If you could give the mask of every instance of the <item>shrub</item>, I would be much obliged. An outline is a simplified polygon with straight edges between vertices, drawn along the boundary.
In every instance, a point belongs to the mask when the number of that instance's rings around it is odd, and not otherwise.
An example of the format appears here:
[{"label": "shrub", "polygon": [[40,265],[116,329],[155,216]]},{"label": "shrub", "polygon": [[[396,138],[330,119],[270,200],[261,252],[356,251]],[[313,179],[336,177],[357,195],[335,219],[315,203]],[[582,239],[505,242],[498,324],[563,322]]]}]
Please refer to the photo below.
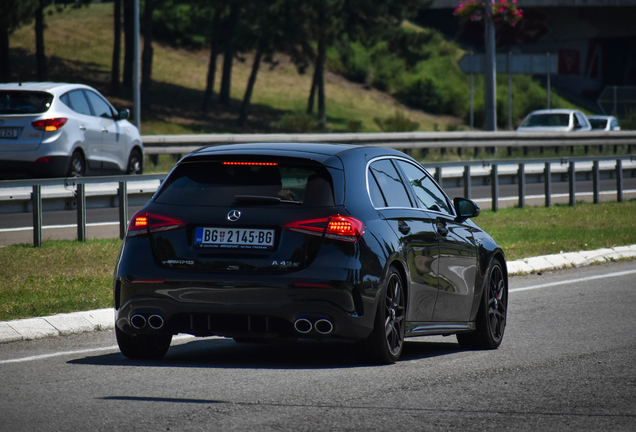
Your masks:
[{"label": "shrub", "polygon": [[408,118],[402,112],[396,111],[395,115],[384,119],[380,119],[379,117],[374,118],[374,123],[384,132],[409,132],[417,130],[419,127],[419,123],[412,121]]},{"label": "shrub", "polygon": [[270,123],[270,126],[285,132],[306,133],[316,129],[318,125],[318,123],[311,115],[304,112],[293,112],[283,115],[279,121]]},{"label": "shrub", "polygon": [[341,56],[344,67],[344,76],[348,79],[355,82],[362,83],[366,82],[370,67],[371,61],[370,55],[366,48],[358,41],[346,45],[343,49]]}]

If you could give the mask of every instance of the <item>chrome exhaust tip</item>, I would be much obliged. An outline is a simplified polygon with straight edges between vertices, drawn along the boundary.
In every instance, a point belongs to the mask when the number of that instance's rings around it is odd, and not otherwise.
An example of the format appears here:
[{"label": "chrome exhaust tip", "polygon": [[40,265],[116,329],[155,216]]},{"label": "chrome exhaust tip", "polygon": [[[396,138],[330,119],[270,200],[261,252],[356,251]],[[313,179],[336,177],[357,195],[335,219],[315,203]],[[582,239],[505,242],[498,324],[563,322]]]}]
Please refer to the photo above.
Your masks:
[{"label": "chrome exhaust tip", "polygon": [[312,329],[312,323],[308,320],[304,318],[300,318],[302,319],[298,319],[294,322],[294,326],[297,332],[304,334],[309,333]]},{"label": "chrome exhaust tip", "polygon": [[330,334],[333,330],[333,325],[329,320],[325,319],[319,319],[314,325],[314,326],[317,332],[324,335]]},{"label": "chrome exhaust tip", "polygon": [[145,327],[146,325],[146,319],[143,315],[137,314],[136,314],[131,317],[130,322],[133,327],[137,329],[141,329]]},{"label": "chrome exhaust tip", "polygon": [[153,314],[155,315],[151,315],[148,319],[148,325],[153,329],[157,330],[163,327],[164,323],[164,319],[159,315]]}]

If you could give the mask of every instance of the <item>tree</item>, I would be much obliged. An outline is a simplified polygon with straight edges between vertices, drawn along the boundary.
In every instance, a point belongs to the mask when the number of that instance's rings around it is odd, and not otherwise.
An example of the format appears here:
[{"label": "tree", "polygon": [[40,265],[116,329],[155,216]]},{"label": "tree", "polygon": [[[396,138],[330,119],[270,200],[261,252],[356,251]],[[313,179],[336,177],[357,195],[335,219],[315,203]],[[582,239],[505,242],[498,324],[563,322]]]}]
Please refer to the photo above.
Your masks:
[{"label": "tree", "polygon": [[47,81],[47,62],[45,53],[44,36],[44,31],[45,27],[44,20],[44,11],[47,1],[45,0],[39,0],[39,4],[35,13],[35,32],[37,73],[37,81]]},{"label": "tree", "polygon": [[152,48],[153,38],[152,26],[154,7],[154,0],[145,0],[144,11],[144,25],[143,30],[144,44],[142,58],[142,72],[141,95],[141,104],[143,108],[150,109],[150,100],[152,77],[153,47]]},{"label": "tree", "polygon": [[120,68],[121,46],[121,34],[122,30],[121,15],[121,6],[122,0],[114,0],[114,39],[111,74],[111,93],[114,95],[118,95],[120,86]]},{"label": "tree", "polygon": [[237,2],[231,2],[229,17],[224,21],[222,33],[223,37],[222,41],[223,45],[223,72],[221,80],[221,85],[219,97],[219,103],[226,105],[230,105],[230,100],[231,82],[232,66],[235,52],[234,41],[234,32],[239,18],[240,6]]},{"label": "tree", "polygon": [[39,0],[3,0],[2,7],[2,13],[0,13],[0,81],[9,82],[12,78],[9,46],[10,48],[10,35],[21,26],[29,23],[33,19],[35,11],[39,5]]}]

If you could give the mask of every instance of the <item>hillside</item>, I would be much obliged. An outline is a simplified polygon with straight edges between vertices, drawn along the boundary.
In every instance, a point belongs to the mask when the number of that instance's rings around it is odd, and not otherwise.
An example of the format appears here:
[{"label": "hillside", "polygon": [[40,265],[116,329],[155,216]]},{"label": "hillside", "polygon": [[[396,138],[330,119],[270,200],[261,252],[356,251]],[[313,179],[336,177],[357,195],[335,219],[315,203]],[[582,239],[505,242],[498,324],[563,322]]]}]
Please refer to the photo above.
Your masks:
[{"label": "hillside", "polygon": [[[212,112],[203,114],[200,109],[209,59],[209,51],[189,51],[154,44],[153,91],[150,112],[142,112],[142,134],[215,133],[248,133],[277,131],[271,124],[279,120],[287,112],[301,112],[305,110],[311,82],[311,71],[301,76],[285,56],[277,56],[278,65],[272,69],[266,64],[261,67],[252,100],[253,104],[248,126],[240,129],[235,126],[239,104],[245,90],[251,63],[249,54],[243,62],[235,60],[232,79],[232,107],[216,107]],[[121,95],[110,95],[109,88],[113,40],[112,25],[112,4],[93,4],[86,8],[46,14],[45,44],[50,80],[80,82],[92,85],[105,94],[115,105],[130,108],[132,104],[132,91],[124,88]],[[334,73],[327,73],[326,80],[328,131],[348,131],[351,123],[360,122],[360,130],[371,132],[380,130],[373,120],[374,116],[385,119],[398,111],[419,124],[419,130],[445,130],[447,126],[460,123],[459,119],[449,116],[437,116],[407,108],[389,95],[361,84],[353,83]],[[34,33],[32,24],[19,29],[11,36],[10,43],[14,73],[23,81],[35,80]],[[217,77],[217,92],[220,81]],[[223,61],[219,58],[219,68]]]}]

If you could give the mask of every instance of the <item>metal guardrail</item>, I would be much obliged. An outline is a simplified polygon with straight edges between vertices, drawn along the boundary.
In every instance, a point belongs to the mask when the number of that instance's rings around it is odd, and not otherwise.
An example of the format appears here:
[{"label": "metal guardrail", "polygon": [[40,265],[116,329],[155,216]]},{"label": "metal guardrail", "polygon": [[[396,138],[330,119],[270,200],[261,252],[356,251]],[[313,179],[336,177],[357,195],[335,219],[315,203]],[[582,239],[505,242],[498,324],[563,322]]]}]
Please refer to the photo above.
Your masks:
[{"label": "metal guardrail", "polygon": [[[599,203],[601,164],[605,165],[605,171],[610,171],[616,180],[617,194],[617,201],[623,201],[623,166],[628,164],[633,176],[636,172],[636,156],[627,157],[565,158],[506,160],[490,160],[463,162],[454,162],[424,163],[425,167],[433,172],[435,179],[443,186],[444,171],[455,170],[454,177],[458,176],[460,169],[465,198],[471,198],[472,179],[476,176],[474,171],[481,171],[477,176],[488,177],[490,182],[493,212],[498,210],[500,177],[505,176],[514,177],[518,183],[519,207],[525,207],[526,166],[530,165],[543,164],[543,169],[541,173],[534,172],[533,175],[543,177],[546,206],[551,206],[553,175],[559,169],[554,169],[553,164],[558,167],[567,166],[567,180],[569,184],[569,204],[574,207],[576,194],[576,174],[589,173],[593,182],[593,203]],[[153,175],[73,178],[0,181],[0,192],[9,188],[30,187],[32,191],[30,197],[33,216],[33,243],[37,248],[42,244],[42,186],[63,186],[67,188],[74,188],[74,197],[76,201],[78,241],[86,241],[86,184],[117,183],[117,205],[119,209],[119,234],[121,239],[125,236],[128,222],[128,183],[149,180],[162,181],[166,174],[155,174]],[[503,165],[507,167],[517,165],[517,171],[502,173],[499,168]],[[576,166],[591,163],[591,167],[577,170]]]},{"label": "metal guardrail", "polygon": [[521,149],[531,147],[550,147],[628,145],[631,153],[631,146],[636,145],[636,131],[550,132],[512,132],[508,131],[492,132],[459,131],[457,132],[415,132],[393,133],[344,133],[322,134],[209,134],[187,135],[147,135],[142,137],[146,153],[150,155],[161,154],[179,154],[188,153],[203,146],[214,145],[263,142],[292,143],[339,143],[381,146],[403,150],[449,148],[465,149],[476,148],[502,148]]}]

